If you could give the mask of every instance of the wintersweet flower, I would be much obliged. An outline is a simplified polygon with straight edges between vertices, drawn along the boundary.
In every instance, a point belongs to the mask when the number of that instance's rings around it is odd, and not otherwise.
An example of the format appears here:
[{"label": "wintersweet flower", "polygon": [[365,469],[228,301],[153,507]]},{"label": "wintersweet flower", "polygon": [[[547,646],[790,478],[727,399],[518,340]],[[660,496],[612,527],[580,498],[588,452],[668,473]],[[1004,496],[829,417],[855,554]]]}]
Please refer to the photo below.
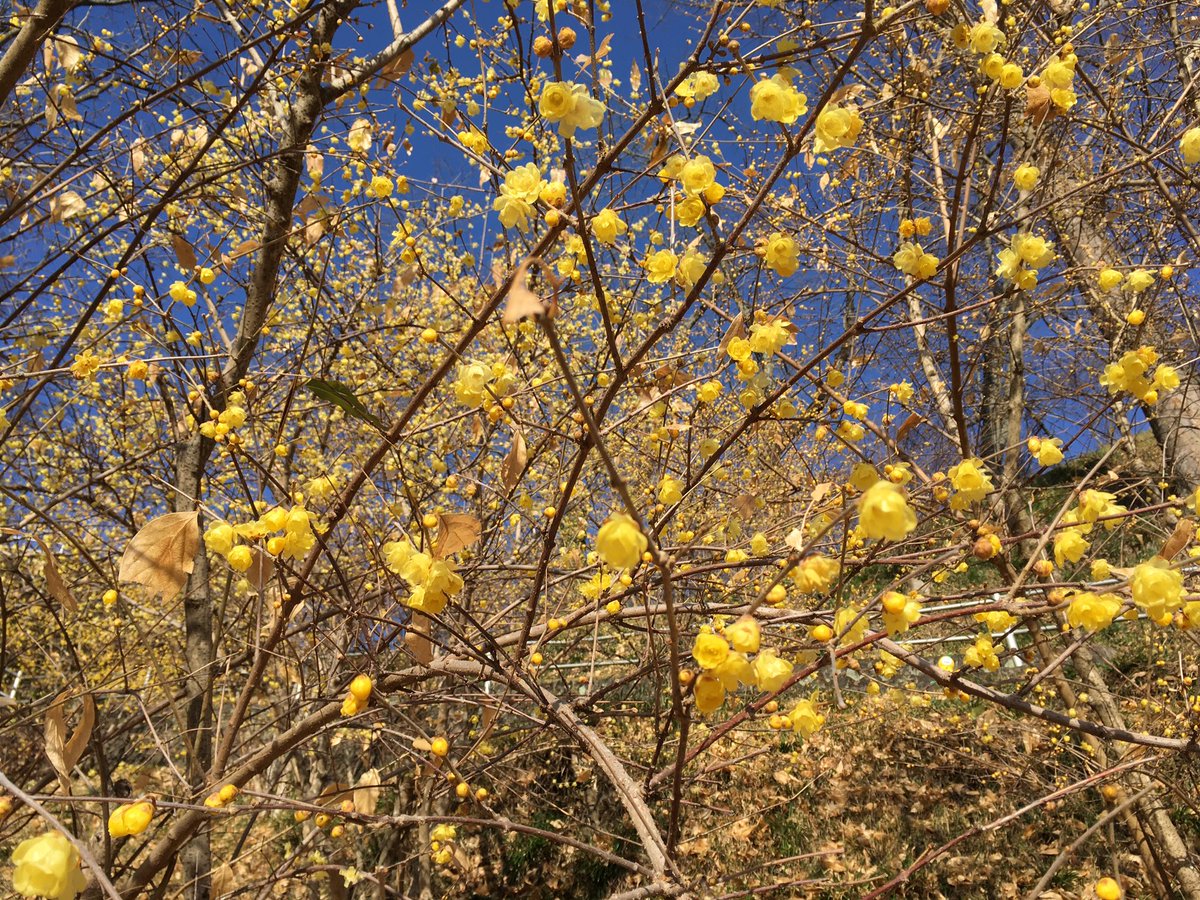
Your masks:
[{"label": "wintersweet flower", "polygon": [[915,529],[917,522],[915,513],[908,504],[904,488],[887,481],[881,481],[868,488],[860,497],[858,505],[860,524],[867,538],[893,540],[901,540]]},{"label": "wintersweet flower", "polygon": [[697,710],[703,714],[709,714],[720,708],[724,701],[726,690],[720,679],[705,671],[694,680],[693,693]]},{"label": "wintersweet flower", "polygon": [[752,665],[754,677],[759,690],[765,692],[773,692],[780,689],[792,673],[794,666],[790,661],[779,658],[773,649],[763,649],[755,658]]},{"label": "wintersweet flower", "polygon": [[760,627],[756,619],[749,615],[743,615],[733,623],[725,628],[725,636],[735,651],[743,653],[756,653],[759,648],[761,637]]},{"label": "wintersweet flower", "polygon": [[776,231],[770,235],[765,244],[763,258],[767,267],[783,277],[791,277],[799,268],[796,243],[793,239]]},{"label": "wintersweet flower", "polygon": [[924,280],[933,276],[936,272],[939,262],[938,258],[924,251],[920,244],[909,242],[903,242],[893,257],[893,264],[900,271],[918,280]]},{"label": "wintersweet flower", "polygon": [[709,670],[717,668],[724,662],[730,651],[729,643],[723,637],[705,629],[697,635],[691,653],[692,657],[702,669]]},{"label": "wintersweet flower", "polygon": [[1013,172],[1013,182],[1021,191],[1030,191],[1035,187],[1040,175],[1040,168],[1029,164],[1022,164]]},{"label": "wintersweet flower", "polygon": [[917,600],[895,591],[887,591],[881,599],[882,613],[882,619],[889,636],[893,636],[904,633],[920,618],[922,606]]},{"label": "wintersweet flower", "polygon": [[844,606],[835,613],[833,624],[834,633],[840,635],[839,645],[844,647],[858,643],[865,635],[869,627],[869,618],[860,609],[854,606]]},{"label": "wintersweet flower", "polygon": [[1027,446],[1031,454],[1035,456],[1040,466],[1052,466],[1062,461],[1064,457],[1061,450],[1062,440],[1057,438],[1048,438],[1030,437],[1027,442]]},{"label": "wintersweet flower", "polygon": [[1143,292],[1153,285],[1155,278],[1154,273],[1146,269],[1136,269],[1128,275],[1125,285],[1125,290],[1131,293],[1137,294]]},{"label": "wintersweet flower", "polygon": [[788,715],[794,731],[804,737],[808,737],[820,730],[827,718],[818,711],[812,700],[806,699],[798,702]]},{"label": "wintersweet flower", "polygon": [[645,259],[644,266],[647,272],[647,280],[651,283],[664,283],[670,281],[675,275],[678,262],[678,256],[671,250],[664,249],[655,252]]},{"label": "wintersweet flower", "polygon": [[837,560],[818,554],[814,554],[803,559],[790,573],[797,588],[803,593],[813,593],[817,594],[827,592],[840,573],[840,565]]},{"label": "wintersweet flower", "polygon": [[675,94],[681,98],[702,101],[719,90],[719,80],[713,73],[705,71],[699,71],[691,74],[675,88]]},{"label": "wintersweet flower", "polygon": [[659,502],[666,504],[672,504],[680,502],[683,497],[682,491],[684,486],[683,482],[670,476],[665,476],[659,484],[658,496]]},{"label": "wintersweet flower", "polygon": [[751,325],[748,342],[752,352],[768,355],[777,353],[793,342],[794,337],[792,328],[787,319],[777,318],[769,321],[765,320],[756,322]]},{"label": "wintersweet flower", "polygon": [[719,680],[726,691],[734,691],[741,685],[749,685],[755,682],[752,667],[745,653],[733,651],[728,654],[722,663],[707,672]]},{"label": "wintersweet flower", "polygon": [[550,122],[557,123],[559,134],[567,138],[573,138],[576,130],[594,128],[602,122],[605,109],[604,104],[589,95],[585,86],[572,82],[549,82],[543,88],[538,105],[539,114]]},{"label": "wintersweet flower", "polygon": [[964,654],[964,665],[971,668],[982,668],[988,671],[997,671],[1000,666],[1000,661],[990,636],[979,636],[972,646],[967,649]]},{"label": "wintersweet flower", "polygon": [[951,504],[952,508],[961,509],[974,502],[979,502],[994,489],[990,476],[981,460],[977,458],[970,458],[949,469],[948,475],[952,486],[956,492]]},{"label": "wintersweet flower", "polygon": [[981,21],[971,27],[968,36],[968,44],[971,50],[977,54],[989,54],[995,51],[997,47],[1002,46],[1006,41],[1006,34],[992,23]]},{"label": "wintersweet flower", "polygon": [[614,210],[606,208],[596,214],[591,221],[592,232],[601,244],[610,245],[615,243],[617,237],[626,233],[629,228]]},{"label": "wintersweet flower", "polygon": [[648,540],[642,533],[636,521],[626,513],[616,512],[609,516],[597,533],[596,544],[597,551],[607,564],[614,568],[634,568],[642,559],[642,554],[648,549]]},{"label": "wintersweet flower", "polygon": [[1180,137],[1179,147],[1185,163],[1189,165],[1194,165],[1200,162],[1200,127],[1191,127]]},{"label": "wintersweet flower", "polygon": [[830,105],[824,108],[817,117],[815,128],[815,136],[813,149],[815,153],[824,153],[841,148],[850,147],[855,143],[863,125],[861,118],[855,109]]},{"label": "wintersweet flower", "polygon": [[1067,611],[1068,621],[1072,627],[1081,627],[1091,632],[1099,631],[1109,626],[1122,607],[1122,600],[1117,596],[1110,593],[1099,595],[1089,592],[1084,592],[1073,595]]},{"label": "wintersweet flower", "polygon": [[684,163],[678,174],[678,179],[685,193],[690,197],[697,197],[706,192],[715,182],[716,170],[710,158],[703,155],[698,155]]},{"label": "wintersweet flower", "polygon": [[112,837],[117,838],[141,834],[148,826],[153,817],[155,808],[153,803],[149,801],[140,801],[135,803],[119,805],[110,815],[108,821],[108,831]]},{"label": "wintersweet flower", "polygon": [[792,124],[801,116],[807,113],[806,96],[798,92],[784,75],[778,74],[770,78],[760,80],[751,89],[750,94],[752,118],[757,121],[771,121],[786,124]]},{"label": "wintersweet flower", "polygon": [[1066,562],[1077,563],[1090,547],[1090,543],[1083,537],[1079,529],[1075,528],[1067,528],[1060,531],[1055,535],[1053,550],[1056,564],[1061,566]]},{"label": "wintersweet flower", "polygon": [[1097,280],[1099,286],[1102,290],[1107,291],[1112,290],[1120,285],[1124,279],[1124,275],[1119,271],[1110,267],[1105,267],[1098,273]]},{"label": "wintersweet flower", "polygon": [[1136,566],[1130,581],[1131,593],[1135,604],[1146,611],[1150,618],[1160,625],[1169,624],[1171,616],[1182,605],[1183,583],[1182,573],[1169,567],[1168,563],[1160,557],[1156,557]]},{"label": "wintersweet flower", "polygon": [[57,831],[48,831],[39,836],[22,841],[13,852],[11,860],[15,867],[12,876],[14,890],[21,896],[48,898],[52,900],[72,900],[86,888],[87,880],[80,868],[80,856],[77,849],[64,835]]}]

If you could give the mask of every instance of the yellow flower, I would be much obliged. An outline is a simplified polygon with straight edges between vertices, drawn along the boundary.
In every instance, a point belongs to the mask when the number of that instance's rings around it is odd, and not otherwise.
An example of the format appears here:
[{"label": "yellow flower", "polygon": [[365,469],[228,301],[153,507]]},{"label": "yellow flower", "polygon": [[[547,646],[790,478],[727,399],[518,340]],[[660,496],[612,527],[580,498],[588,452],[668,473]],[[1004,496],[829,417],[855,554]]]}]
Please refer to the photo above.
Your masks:
[{"label": "yellow flower", "polygon": [[1056,533],[1054,540],[1054,555],[1057,565],[1062,566],[1064,562],[1077,563],[1090,547],[1090,543],[1081,535],[1079,530],[1074,528],[1068,528]]},{"label": "yellow flower", "polygon": [[725,628],[725,636],[735,651],[742,653],[756,653],[759,648],[761,636],[759,624],[753,616],[744,615],[736,621]]},{"label": "yellow flower", "polygon": [[990,22],[980,22],[971,27],[967,40],[971,50],[976,53],[982,55],[992,53],[998,47],[1004,44],[1006,40],[1004,32]]},{"label": "yellow flower", "polygon": [[824,593],[829,589],[840,573],[840,566],[837,560],[817,554],[806,557],[790,573],[793,580],[799,590],[804,593]]},{"label": "yellow flower", "polygon": [[983,668],[989,671],[997,671],[1000,666],[1000,661],[991,638],[987,636],[981,636],[975,641],[974,645],[968,648],[964,654],[964,664],[971,668]]},{"label": "yellow flower", "polygon": [[793,333],[786,319],[776,319],[772,321],[755,322],[750,328],[749,346],[751,351],[766,355],[770,355],[778,352],[793,341]]},{"label": "yellow flower", "polygon": [[1024,80],[1024,75],[1022,67],[1018,64],[1013,62],[1006,62],[1001,69],[998,80],[1001,86],[1008,90],[1013,90],[1020,86]]},{"label": "yellow flower", "polygon": [[611,208],[604,208],[591,221],[593,233],[602,244],[611,245],[615,242],[617,237],[626,233],[629,227]]},{"label": "yellow flower", "polygon": [[368,196],[380,199],[388,198],[394,190],[393,182],[387,177],[380,175],[375,175],[372,178],[367,191]]},{"label": "yellow flower", "polygon": [[730,651],[729,645],[724,638],[710,631],[701,631],[696,638],[691,653],[694,660],[705,670],[715,669],[724,662]]},{"label": "yellow flower", "polygon": [[686,227],[694,227],[703,216],[706,208],[704,202],[698,195],[694,197],[686,197],[676,202],[674,206],[674,218],[682,225]]},{"label": "yellow flower", "polygon": [[103,362],[103,358],[94,354],[91,349],[87,349],[76,357],[71,366],[71,372],[74,377],[83,380],[94,380]]},{"label": "yellow flower", "polygon": [[814,153],[823,153],[853,145],[857,139],[863,124],[857,110],[834,106],[826,106],[817,117],[815,128]]},{"label": "yellow flower", "polygon": [[534,211],[532,204],[518,198],[502,194],[493,201],[493,210],[497,211],[502,225],[507,228],[515,227],[522,231],[526,230]]},{"label": "yellow flower", "polygon": [[914,393],[914,388],[908,381],[889,385],[888,392],[902,404],[907,403],[912,397]]},{"label": "yellow flower", "polygon": [[725,698],[725,688],[718,678],[706,672],[701,674],[696,678],[693,689],[693,693],[697,710],[703,714],[709,714],[720,708]]},{"label": "yellow flower", "polygon": [[673,251],[665,249],[657,251],[645,259],[644,266],[647,271],[647,280],[652,283],[664,283],[671,280],[675,275],[678,258]]},{"label": "yellow flower", "polygon": [[609,516],[597,533],[596,544],[597,551],[607,564],[614,568],[633,568],[642,560],[642,554],[648,549],[648,540],[642,533],[636,521],[628,514],[617,512]]},{"label": "yellow flower", "polygon": [[690,197],[695,197],[706,191],[715,182],[715,168],[710,158],[701,154],[683,164],[679,174],[679,181],[685,192]]},{"label": "yellow flower", "polygon": [[797,91],[783,75],[778,74],[770,78],[761,80],[751,88],[750,94],[752,118],[757,121],[772,121],[790,125],[807,112],[806,97]]},{"label": "yellow flower", "polygon": [[1110,593],[1099,595],[1088,592],[1082,592],[1073,596],[1067,611],[1068,622],[1074,627],[1081,627],[1093,632],[1109,627],[1122,605],[1120,598]]},{"label": "yellow flower", "polygon": [[605,109],[604,104],[588,95],[586,86],[570,82],[549,82],[543,88],[538,105],[539,114],[547,120],[558,124],[559,135],[572,139],[577,129],[596,128],[602,121]]},{"label": "yellow flower", "polygon": [[1019,232],[1012,237],[1011,248],[1023,261],[1035,270],[1040,269],[1052,262],[1054,258],[1053,245],[1042,237],[1025,232]]},{"label": "yellow flower", "polygon": [[365,119],[358,119],[352,124],[347,137],[347,144],[351,151],[358,155],[365,154],[372,144],[372,127],[370,121]]},{"label": "yellow flower", "polygon": [[893,264],[900,271],[918,280],[926,280],[935,274],[939,262],[938,258],[924,251],[920,244],[909,242],[903,242],[893,257]]},{"label": "yellow flower", "polygon": [[798,702],[788,715],[794,731],[799,734],[808,737],[820,730],[826,720],[825,716],[819,713],[814,703],[810,700],[805,699]]},{"label": "yellow flower", "polygon": [[865,635],[869,627],[869,621],[867,615],[861,614],[861,610],[853,606],[846,606],[838,609],[834,617],[833,628],[835,634],[841,635],[839,645],[845,647],[858,643]]},{"label": "yellow flower", "polygon": [[691,73],[675,90],[675,94],[683,98],[691,98],[697,101],[702,101],[718,91],[719,81],[713,73],[705,71]]},{"label": "yellow flower", "polygon": [[889,636],[906,632],[920,617],[922,607],[918,601],[896,591],[887,591],[881,599],[882,609],[882,619]]},{"label": "yellow flower", "polygon": [[683,497],[682,490],[684,486],[682,482],[670,476],[665,476],[659,484],[658,496],[659,502],[666,504],[672,504],[680,502]]},{"label": "yellow flower", "polygon": [[1200,163],[1200,127],[1192,127],[1185,132],[1182,136],[1179,143],[1180,151],[1186,164],[1192,165]]},{"label": "yellow flower", "polygon": [[954,500],[959,502],[951,504],[955,508],[964,508],[967,504],[980,501],[995,488],[981,459],[973,458],[964,461],[951,468],[948,473],[951,484],[956,492]]},{"label": "yellow flower", "polygon": [[723,391],[723,386],[720,381],[713,380],[709,380],[700,385],[697,391],[697,399],[706,403],[712,403],[718,398]]},{"label": "yellow flower", "polygon": [[207,548],[213,552],[223,556],[227,555],[235,543],[237,535],[235,529],[226,522],[216,522],[207,528],[204,534],[204,540]]},{"label": "yellow flower", "polygon": [[137,835],[143,832],[152,820],[154,812],[154,804],[149,801],[140,801],[135,803],[120,805],[111,813],[108,822],[108,829],[111,836],[115,838]]},{"label": "yellow flower", "polygon": [[1179,571],[1170,568],[1168,563],[1160,557],[1155,557],[1151,561],[1142,563],[1135,567],[1130,583],[1133,600],[1136,605],[1146,611],[1150,618],[1160,624],[1167,624],[1172,614],[1182,605],[1183,577]]},{"label": "yellow flower", "polygon": [[1064,459],[1061,449],[1062,441],[1056,438],[1045,438],[1031,437],[1027,442],[1028,449],[1037,458],[1039,465],[1044,466],[1056,465]]},{"label": "yellow flower", "polygon": [[790,661],[779,658],[773,649],[765,649],[755,657],[752,667],[758,689],[765,692],[774,692],[781,688],[793,671],[794,666]]},{"label": "yellow flower", "polygon": [[1120,285],[1124,279],[1124,275],[1119,271],[1110,267],[1105,267],[1099,273],[1097,277],[1098,284],[1101,290],[1109,291]]},{"label": "yellow flower", "polygon": [[507,173],[500,189],[502,195],[531,203],[536,202],[546,184],[536,163],[528,163],[513,169]]},{"label": "yellow flower", "polygon": [[1017,623],[1017,618],[1002,609],[989,612],[975,614],[974,619],[978,622],[985,623],[991,633],[998,634],[1008,630]]},{"label": "yellow flower", "polygon": [[1040,175],[1040,171],[1038,167],[1028,164],[1023,164],[1014,171],[1013,178],[1014,183],[1021,191],[1031,191],[1037,183]]},{"label": "yellow flower", "polygon": [[1154,283],[1155,277],[1153,273],[1145,269],[1138,269],[1129,274],[1126,282],[1125,289],[1131,293],[1140,293],[1146,290]]},{"label": "yellow flower", "polygon": [[14,890],[21,896],[49,898],[53,900],[72,900],[86,888],[87,880],[80,868],[80,856],[74,845],[62,834],[57,831],[49,831],[39,836],[22,841],[13,852],[11,859],[15,867],[12,876]]},{"label": "yellow flower", "polygon": [[752,668],[745,654],[741,652],[730,652],[722,663],[708,672],[719,680],[726,691],[736,690],[740,684],[753,684],[755,679]]},{"label": "yellow flower", "polygon": [[784,277],[789,277],[797,271],[799,266],[797,255],[797,247],[793,239],[778,232],[771,234],[766,243],[764,253],[764,261],[767,267],[776,273]]},{"label": "yellow flower", "polygon": [[1076,511],[1079,521],[1090,525],[1101,518],[1109,518],[1104,525],[1110,530],[1121,524],[1117,518],[1110,518],[1120,516],[1128,512],[1124,506],[1115,502],[1115,495],[1094,489],[1087,489],[1080,492],[1078,506]]},{"label": "yellow flower", "polygon": [[917,522],[915,513],[908,504],[904,488],[887,481],[880,481],[866,490],[859,499],[858,508],[861,527],[868,538],[892,540],[901,540],[916,528]]}]

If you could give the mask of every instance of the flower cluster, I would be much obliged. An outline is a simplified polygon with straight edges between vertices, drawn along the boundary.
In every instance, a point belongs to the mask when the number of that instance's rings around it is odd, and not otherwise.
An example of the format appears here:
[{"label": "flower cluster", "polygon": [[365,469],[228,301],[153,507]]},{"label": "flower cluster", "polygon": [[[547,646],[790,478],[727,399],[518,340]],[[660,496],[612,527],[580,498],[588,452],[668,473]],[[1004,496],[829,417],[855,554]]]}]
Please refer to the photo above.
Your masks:
[{"label": "flower cluster", "polygon": [[1123,604],[1120,597],[1111,593],[1096,594],[1091,592],[1081,592],[1072,596],[1067,612],[1068,621],[1072,627],[1081,627],[1091,632],[1096,632],[1108,627],[1120,611]]},{"label": "flower cluster", "polygon": [[230,394],[226,407],[219,412],[212,410],[209,415],[209,420],[200,424],[199,431],[203,436],[219,442],[228,438],[232,444],[237,442],[229,435],[246,422],[247,412],[245,408],[246,398],[245,394],[239,390]]},{"label": "flower cluster", "polygon": [[456,400],[467,408],[489,410],[497,400],[501,399],[509,392],[516,380],[515,374],[502,362],[488,364],[476,361],[469,361],[460,365],[453,387]]},{"label": "flower cluster", "polygon": [[500,193],[493,202],[493,209],[498,212],[501,223],[506,228],[516,227],[520,231],[525,231],[534,212],[533,204],[537,202],[547,185],[536,163],[527,163],[508,172],[500,188]]},{"label": "flower cluster", "polygon": [[1156,404],[1162,393],[1178,387],[1181,382],[1178,373],[1171,365],[1158,365],[1151,377],[1147,378],[1147,371],[1158,362],[1158,353],[1151,347],[1143,346],[1136,350],[1125,352],[1118,361],[1107,365],[1100,379],[1101,385],[1106,386],[1110,394],[1125,392],[1150,405]]},{"label": "flower cluster", "polygon": [[416,549],[407,538],[383,544],[382,551],[387,568],[404,579],[410,587],[410,592],[404,603],[412,608],[429,615],[436,615],[442,612],[449,599],[460,592],[464,584],[463,580],[456,572],[453,562]]},{"label": "flower cluster", "polygon": [[222,521],[215,522],[207,528],[203,538],[208,549],[224,557],[231,568],[239,572],[246,572],[255,561],[252,548],[237,541],[259,541],[273,532],[283,532],[266,540],[266,551],[273,556],[281,556],[286,559],[300,559],[310,551],[316,541],[310,512],[303,505],[296,505],[287,510],[280,506],[273,507],[252,522],[234,526]]},{"label": "flower cluster", "polygon": [[1060,112],[1067,112],[1077,103],[1077,96],[1073,89],[1073,82],[1076,72],[1077,57],[1069,45],[1065,45],[1057,58],[1051,61],[1041,73],[1041,80],[1049,90],[1051,100]]},{"label": "flower cluster", "polygon": [[893,636],[904,633],[920,618],[922,607],[920,602],[913,596],[906,595],[895,591],[886,591],[881,599],[882,613],[882,619],[889,636]]},{"label": "flower cluster", "polygon": [[1038,279],[1037,271],[1052,263],[1055,257],[1052,244],[1041,237],[1028,232],[1018,232],[1012,236],[1009,247],[1000,251],[998,258],[1000,264],[996,270],[996,275],[1005,281],[1014,284],[1019,290],[1029,290],[1036,286]]},{"label": "flower cluster", "polygon": [[[740,685],[751,685],[764,692],[773,692],[781,688],[793,671],[793,663],[779,657],[772,648],[760,648],[761,635],[759,625],[753,617],[746,615],[726,627],[718,617],[712,624],[701,629],[693,644],[692,656],[703,672],[695,680],[693,691],[697,709],[704,714],[712,713],[723,704],[727,692],[736,690]],[[753,661],[748,657],[754,653]]]},{"label": "flower cluster", "polygon": [[898,250],[893,257],[893,265],[900,271],[917,280],[926,280],[935,274],[940,260],[935,256],[926,252],[920,244],[906,241],[901,243]]},{"label": "flower cluster", "polygon": [[863,123],[859,113],[852,108],[828,104],[817,117],[815,125],[815,136],[813,149],[815,153],[824,153],[854,145],[861,131]]},{"label": "flower cluster", "polygon": [[798,249],[794,240],[790,237],[775,231],[767,239],[762,248],[762,254],[765,265],[773,271],[783,277],[790,277],[799,269]]},{"label": "flower cluster", "polygon": [[1000,661],[991,637],[987,635],[982,635],[965,651],[963,659],[964,665],[970,668],[982,668],[988,671],[997,671],[1000,666]]},{"label": "flower cluster", "polygon": [[1062,440],[1058,438],[1043,438],[1032,435],[1027,441],[1027,447],[1029,451],[1037,460],[1040,466],[1050,466],[1055,465],[1063,460],[1062,447]]}]

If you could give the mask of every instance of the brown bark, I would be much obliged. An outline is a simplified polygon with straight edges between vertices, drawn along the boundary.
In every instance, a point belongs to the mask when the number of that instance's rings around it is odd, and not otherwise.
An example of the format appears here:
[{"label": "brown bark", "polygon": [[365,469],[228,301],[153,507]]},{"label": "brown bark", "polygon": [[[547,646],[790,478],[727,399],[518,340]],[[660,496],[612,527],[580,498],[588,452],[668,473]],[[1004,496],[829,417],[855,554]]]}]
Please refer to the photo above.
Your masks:
[{"label": "brown bark", "polygon": [[0,59],[0,107],[5,103],[36,54],[41,43],[58,24],[66,13],[75,5],[71,0],[40,0],[30,14],[13,41]]}]

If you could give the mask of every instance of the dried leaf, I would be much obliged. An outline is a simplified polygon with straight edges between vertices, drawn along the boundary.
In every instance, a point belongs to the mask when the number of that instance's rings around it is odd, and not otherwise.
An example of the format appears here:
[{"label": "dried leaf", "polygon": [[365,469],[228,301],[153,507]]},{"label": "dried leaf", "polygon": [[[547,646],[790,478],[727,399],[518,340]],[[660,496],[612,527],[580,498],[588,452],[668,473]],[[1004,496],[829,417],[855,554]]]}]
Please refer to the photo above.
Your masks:
[{"label": "dried leaf", "polygon": [[80,66],[84,60],[84,54],[75,38],[68,35],[62,35],[53,37],[53,43],[60,66],[69,73],[74,73]]},{"label": "dried leaf", "polygon": [[1184,516],[1176,525],[1172,534],[1165,543],[1159,555],[1167,561],[1173,560],[1178,554],[1190,544],[1195,534],[1195,523],[1190,519]]},{"label": "dried leaf", "polygon": [[52,222],[61,223],[82,215],[87,212],[87,206],[80,194],[72,190],[67,190],[55,194],[50,201],[50,217]]},{"label": "dried leaf", "polygon": [[135,175],[140,176],[145,168],[146,155],[145,152],[145,139],[139,138],[132,145],[130,151],[131,165]]},{"label": "dried leaf", "polygon": [[895,438],[895,442],[898,443],[904,439],[907,435],[923,421],[923,418],[916,412],[910,414],[898,429]]},{"label": "dried leaf", "polygon": [[427,666],[432,661],[433,657],[431,638],[431,620],[425,614],[413,611],[404,639],[406,645],[417,662]]},{"label": "dried leaf", "polygon": [[64,705],[70,696],[69,692],[63,692],[57,696],[46,713],[44,729],[45,751],[57,774],[65,793],[70,793],[70,773],[83,755],[95,724],[96,712],[94,700],[90,694],[83,694],[81,718],[78,725],[68,739]]},{"label": "dried leaf", "polygon": [[222,263],[224,267],[229,268],[237,259],[255,252],[261,247],[261,242],[255,239],[248,239],[241,242],[229,253],[222,253]]},{"label": "dried leaf", "polygon": [[274,558],[255,547],[251,548],[252,560],[250,567],[244,572],[244,576],[257,594],[262,595],[274,574],[275,568]]},{"label": "dried leaf", "polygon": [[995,24],[999,18],[998,6],[995,0],[980,0],[980,6],[983,20],[990,24]]},{"label": "dried leaf", "polygon": [[44,568],[43,572],[47,585],[48,592],[65,608],[72,613],[77,611],[78,607],[75,598],[63,579],[55,557],[49,546],[40,537],[37,541],[44,553]]},{"label": "dried leaf", "polygon": [[512,446],[504,461],[502,471],[502,479],[506,491],[510,492],[514,489],[525,469],[528,457],[526,444],[522,432],[518,429],[514,429]]},{"label": "dried leaf", "polygon": [[444,558],[472,545],[480,538],[481,524],[477,517],[467,514],[438,514],[438,538],[434,550],[434,557]]},{"label": "dried leaf", "polygon": [[1057,109],[1051,97],[1050,91],[1045,83],[1039,83],[1036,87],[1026,84],[1026,104],[1025,117],[1033,119],[1036,124],[1041,124],[1054,118],[1057,114]]},{"label": "dried leaf", "polygon": [[211,894],[213,898],[220,898],[233,893],[237,886],[233,869],[228,861],[213,869],[211,876]]},{"label": "dried leaf", "polygon": [[200,538],[197,511],[166,514],[150,521],[130,541],[121,559],[118,576],[119,580],[140,583],[164,599],[173,597],[181,591],[193,569]]},{"label": "dried leaf", "polygon": [[514,275],[501,321],[507,324],[518,322],[526,317],[537,318],[548,313],[548,308],[544,301],[527,286],[529,259],[520,264]]},{"label": "dried leaf", "polygon": [[628,83],[632,94],[636,95],[639,92],[642,80],[642,75],[637,63],[633,62],[631,65],[631,69]]},{"label": "dried leaf", "polygon": [[362,774],[358,780],[353,795],[353,799],[356,812],[368,815],[374,814],[380,793],[381,780],[379,771],[372,767]]},{"label": "dried leaf", "polygon": [[172,246],[178,263],[181,269],[185,272],[191,272],[197,267],[198,263],[196,254],[192,246],[186,239],[181,236],[176,234],[171,234],[171,240]]},{"label": "dried leaf", "polygon": [[415,54],[410,47],[396,56],[378,71],[376,79],[373,85],[373,89],[379,89],[396,80],[408,72],[415,60]]},{"label": "dried leaf", "polygon": [[740,338],[745,336],[744,316],[740,312],[732,321],[722,338],[718,348],[718,355],[723,356],[726,352],[730,343],[736,338]]}]

